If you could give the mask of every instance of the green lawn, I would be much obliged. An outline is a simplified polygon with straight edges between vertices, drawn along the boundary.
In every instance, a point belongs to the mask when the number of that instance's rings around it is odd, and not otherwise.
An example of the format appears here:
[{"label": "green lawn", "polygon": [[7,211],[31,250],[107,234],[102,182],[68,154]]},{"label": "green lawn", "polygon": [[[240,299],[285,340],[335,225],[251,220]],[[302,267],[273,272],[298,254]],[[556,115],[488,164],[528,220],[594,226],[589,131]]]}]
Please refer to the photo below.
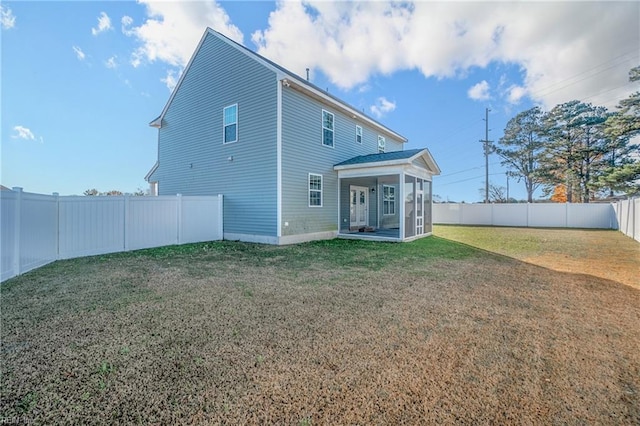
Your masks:
[{"label": "green lawn", "polygon": [[[436,226],[434,236],[405,244],[335,240],[280,247],[226,241],[170,247],[57,262],[1,284],[0,419],[49,424],[151,423],[156,424],[254,424],[543,423],[597,423],[638,424],[640,420],[640,291],[623,281],[634,273],[640,259],[636,244],[617,232],[455,227]],[[585,240],[613,250],[598,254],[620,268],[613,278],[581,271],[562,271],[534,260],[565,259],[564,264],[594,264]]]}]

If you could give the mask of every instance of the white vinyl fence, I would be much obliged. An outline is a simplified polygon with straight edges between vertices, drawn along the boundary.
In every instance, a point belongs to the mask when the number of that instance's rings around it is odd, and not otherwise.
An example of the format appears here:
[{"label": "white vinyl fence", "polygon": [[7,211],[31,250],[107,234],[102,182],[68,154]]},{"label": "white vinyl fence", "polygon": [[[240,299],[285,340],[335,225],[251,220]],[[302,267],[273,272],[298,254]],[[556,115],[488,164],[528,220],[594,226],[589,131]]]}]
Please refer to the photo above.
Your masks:
[{"label": "white vinyl fence", "polygon": [[43,195],[23,192],[18,187],[11,191],[0,191],[1,257],[1,267],[0,282],[56,260],[169,245],[218,240],[223,238],[223,196],[169,196],[147,197],[116,196],[100,197]]},{"label": "white vinyl fence", "polygon": [[607,203],[588,203],[584,204],[572,203],[530,203],[496,204],[437,203],[433,205],[433,222],[439,224],[482,225],[493,226],[538,227],[582,228],[618,229],[618,222],[613,204]]},{"label": "white vinyl fence", "polygon": [[626,235],[640,242],[640,198],[635,198],[633,199],[625,200],[617,202],[614,206],[618,224],[618,229]]}]

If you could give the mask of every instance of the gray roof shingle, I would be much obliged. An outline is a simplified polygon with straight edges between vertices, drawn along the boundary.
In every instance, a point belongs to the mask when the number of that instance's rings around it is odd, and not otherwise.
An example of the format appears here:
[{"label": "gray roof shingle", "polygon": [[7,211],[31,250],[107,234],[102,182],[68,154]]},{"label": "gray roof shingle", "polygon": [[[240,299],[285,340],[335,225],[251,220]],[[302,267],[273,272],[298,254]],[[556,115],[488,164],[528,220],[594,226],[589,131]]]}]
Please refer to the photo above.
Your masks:
[{"label": "gray roof shingle", "polygon": [[342,162],[334,165],[334,167],[339,166],[374,163],[379,162],[407,159],[423,151],[424,147],[420,149],[416,149],[373,154],[357,156]]}]

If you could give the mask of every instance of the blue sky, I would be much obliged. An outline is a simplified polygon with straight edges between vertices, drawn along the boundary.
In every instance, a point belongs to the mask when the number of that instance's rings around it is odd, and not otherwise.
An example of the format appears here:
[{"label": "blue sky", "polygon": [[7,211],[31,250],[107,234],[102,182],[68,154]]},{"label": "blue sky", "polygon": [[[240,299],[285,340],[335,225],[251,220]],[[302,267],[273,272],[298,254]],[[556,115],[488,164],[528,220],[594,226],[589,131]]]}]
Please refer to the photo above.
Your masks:
[{"label": "blue sky", "polygon": [[[463,3],[415,2],[316,2],[284,1],[223,2],[207,1],[175,2],[2,2],[1,133],[1,183],[7,187],[22,186],[26,192],[80,194],[87,189],[131,191],[148,186],[143,178],[157,160],[157,131],[147,124],[159,115],[207,25],[303,76],[309,67],[312,81],[410,139],[405,149],[428,147],[443,171],[434,181],[434,193],[444,200],[474,202],[483,200],[484,160],[481,142],[485,134],[485,108],[489,108],[490,140],[499,139],[508,120],[519,112],[538,104],[547,110],[559,103],[577,99],[613,108],[617,102],[639,88],[626,80],[629,69],[640,64],[640,2]],[[490,183],[506,187],[505,171],[496,156],[490,156]],[[523,184],[510,179],[510,195],[519,199],[526,198]]]}]

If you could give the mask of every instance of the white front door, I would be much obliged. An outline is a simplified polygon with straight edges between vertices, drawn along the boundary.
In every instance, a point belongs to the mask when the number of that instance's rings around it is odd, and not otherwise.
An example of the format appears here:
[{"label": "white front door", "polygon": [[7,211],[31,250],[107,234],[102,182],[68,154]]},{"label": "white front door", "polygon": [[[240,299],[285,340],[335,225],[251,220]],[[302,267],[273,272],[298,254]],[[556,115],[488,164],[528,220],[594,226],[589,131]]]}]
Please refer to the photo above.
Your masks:
[{"label": "white front door", "polygon": [[353,228],[367,226],[368,208],[368,188],[355,186],[350,186],[350,227]]}]

